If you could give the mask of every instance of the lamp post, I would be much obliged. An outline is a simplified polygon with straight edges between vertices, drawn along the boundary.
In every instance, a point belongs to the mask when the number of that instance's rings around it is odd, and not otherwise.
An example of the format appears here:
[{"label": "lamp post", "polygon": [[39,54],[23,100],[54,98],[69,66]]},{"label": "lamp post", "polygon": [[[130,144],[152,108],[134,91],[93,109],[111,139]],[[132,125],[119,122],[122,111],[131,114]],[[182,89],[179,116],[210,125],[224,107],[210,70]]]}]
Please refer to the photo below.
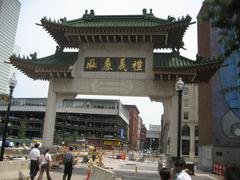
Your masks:
[{"label": "lamp post", "polygon": [[2,140],[1,152],[0,157],[0,161],[3,161],[4,157],[4,153],[6,140],[6,136],[8,131],[8,123],[10,112],[11,103],[13,91],[17,83],[17,78],[16,80],[15,72],[9,80],[9,84],[10,92],[8,104],[7,110],[6,121],[4,122],[4,126]]},{"label": "lamp post", "polygon": [[67,110],[65,113],[65,118],[63,115],[63,120],[62,133],[62,147],[65,143],[65,138],[64,140],[65,132],[66,125],[67,115]]},{"label": "lamp post", "polygon": [[64,141],[65,129],[65,119],[63,119],[62,130],[62,145],[64,145]]},{"label": "lamp post", "polygon": [[177,139],[177,159],[180,159],[181,157],[181,122],[182,106],[182,94],[183,90],[184,82],[183,82],[181,77],[179,77],[176,83],[176,89],[178,97],[178,124]]}]

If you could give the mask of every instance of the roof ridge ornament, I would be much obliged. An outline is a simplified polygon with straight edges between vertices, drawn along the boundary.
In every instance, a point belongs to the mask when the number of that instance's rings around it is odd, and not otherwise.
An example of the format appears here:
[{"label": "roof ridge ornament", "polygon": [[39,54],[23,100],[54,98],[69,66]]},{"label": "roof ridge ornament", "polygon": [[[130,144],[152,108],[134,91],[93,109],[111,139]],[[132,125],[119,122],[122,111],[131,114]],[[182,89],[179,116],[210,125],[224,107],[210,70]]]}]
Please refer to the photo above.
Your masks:
[{"label": "roof ridge ornament", "polygon": [[172,48],[172,52],[170,52],[174,55],[180,55],[179,48],[173,47]]},{"label": "roof ridge ornament", "polygon": [[151,8],[149,13],[147,13],[147,9],[145,7],[142,11],[144,17],[146,18],[150,18],[154,16],[152,10]]},{"label": "roof ridge ornament", "polygon": [[63,53],[64,47],[60,46],[56,46],[55,55],[57,55],[61,53]]},{"label": "roof ridge ornament", "polygon": [[92,19],[95,15],[95,13],[93,9],[91,9],[89,14],[87,9],[86,11],[85,9],[85,15],[84,13],[83,18],[88,19]]},{"label": "roof ridge ornament", "polygon": [[176,18],[173,16],[169,15],[167,18],[168,21],[172,22],[176,22]]},{"label": "roof ridge ornament", "polygon": [[37,58],[37,53],[35,51],[32,55],[31,53],[30,56],[32,60],[36,60]]},{"label": "roof ridge ornament", "polygon": [[63,18],[62,19],[61,17],[60,22],[63,23],[67,21],[67,18],[65,17]]},{"label": "roof ridge ornament", "polygon": [[145,7],[142,11],[144,16],[145,15],[147,14],[147,11]]}]

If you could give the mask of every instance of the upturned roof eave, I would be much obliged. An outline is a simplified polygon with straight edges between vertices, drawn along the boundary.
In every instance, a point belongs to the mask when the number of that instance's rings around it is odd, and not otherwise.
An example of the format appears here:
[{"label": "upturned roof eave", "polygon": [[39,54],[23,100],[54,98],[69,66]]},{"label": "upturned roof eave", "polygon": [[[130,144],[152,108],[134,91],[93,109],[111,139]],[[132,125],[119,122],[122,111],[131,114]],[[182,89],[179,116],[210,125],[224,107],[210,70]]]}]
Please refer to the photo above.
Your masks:
[{"label": "upturned roof eave", "polygon": [[215,69],[219,69],[219,68],[221,65],[223,61],[217,61],[219,62],[215,62],[203,64],[197,64],[185,66],[181,66],[169,67],[170,66],[166,67],[155,67],[154,66],[153,71],[160,71],[162,70],[167,71],[165,70],[172,71],[177,71],[175,70],[184,71],[191,71],[202,70],[211,68]]},{"label": "upturned roof eave", "polygon": [[95,29],[93,30],[114,29],[122,30],[125,29],[139,29],[139,28],[144,30],[145,29],[149,30],[150,29],[156,30],[157,29],[161,30],[163,29],[165,30],[171,28],[177,28],[182,26],[186,26],[186,28],[190,25],[192,24],[189,19],[178,21],[162,24],[150,26],[77,26],[69,25],[66,23],[58,23],[47,20],[42,19],[41,22],[42,23],[37,25],[43,26],[46,30],[50,31],[49,30],[49,28],[56,30],[62,31],[66,32],[70,30],[78,31],[83,30],[90,30]]},{"label": "upturned roof eave", "polygon": [[30,69],[44,69],[46,71],[48,69],[50,69],[51,72],[53,69],[57,69],[59,70],[68,72],[69,70],[70,65],[62,65],[46,64],[39,64],[33,63],[29,61],[16,59],[10,59],[10,64],[11,64],[17,67],[24,67]]},{"label": "upturned roof eave", "polygon": [[[75,48],[79,48],[79,44],[74,41],[69,39],[66,35],[66,34],[70,33],[70,34],[74,33],[75,35],[79,34],[86,35],[103,35],[128,35],[126,34],[133,35],[162,35],[162,33],[170,33],[174,31],[174,36],[176,36],[176,38],[172,39],[168,45],[162,45],[162,48],[169,48],[174,46],[178,47],[181,46],[182,40],[183,37],[188,27],[191,23],[189,19],[185,21],[181,22],[176,22],[171,24],[167,24],[156,26],[143,27],[135,26],[131,26],[107,27],[70,27],[66,26],[63,24],[58,24],[50,22],[42,22],[41,26],[47,31],[56,42],[59,45],[64,47]],[[159,44],[157,44],[156,47],[159,48]],[[175,29],[179,29],[179,31],[177,30],[173,30]]]}]

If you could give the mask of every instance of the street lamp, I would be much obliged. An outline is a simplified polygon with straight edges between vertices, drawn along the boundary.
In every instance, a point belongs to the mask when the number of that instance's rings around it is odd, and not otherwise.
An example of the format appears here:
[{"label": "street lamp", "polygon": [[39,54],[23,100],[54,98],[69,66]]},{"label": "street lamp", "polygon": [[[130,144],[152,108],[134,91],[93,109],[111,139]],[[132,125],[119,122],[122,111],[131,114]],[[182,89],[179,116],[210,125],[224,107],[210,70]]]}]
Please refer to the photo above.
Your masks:
[{"label": "street lamp", "polygon": [[1,148],[0,161],[3,161],[4,157],[4,153],[6,140],[6,135],[8,131],[7,128],[8,130],[8,123],[10,112],[11,103],[13,91],[17,83],[17,78],[16,80],[15,72],[9,80],[9,84],[10,92],[8,104],[7,111],[6,120],[5,122],[3,131],[2,144]]},{"label": "street lamp", "polygon": [[182,94],[183,90],[184,82],[183,82],[181,77],[179,77],[176,83],[176,89],[178,97],[178,125],[177,140],[177,159],[180,159],[181,157],[180,153],[181,151],[181,120],[182,104]]},{"label": "street lamp", "polygon": [[65,113],[65,116],[63,116],[63,120],[62,133],[62,146],[66,143],[64,142],[65,130],[66,126],[67,114],[67,110]]},{"label": "street lamp", "polygon": [[65,129],[65,119],[63,119],[62,130],[62,145],[64,145],[64,141]]}]

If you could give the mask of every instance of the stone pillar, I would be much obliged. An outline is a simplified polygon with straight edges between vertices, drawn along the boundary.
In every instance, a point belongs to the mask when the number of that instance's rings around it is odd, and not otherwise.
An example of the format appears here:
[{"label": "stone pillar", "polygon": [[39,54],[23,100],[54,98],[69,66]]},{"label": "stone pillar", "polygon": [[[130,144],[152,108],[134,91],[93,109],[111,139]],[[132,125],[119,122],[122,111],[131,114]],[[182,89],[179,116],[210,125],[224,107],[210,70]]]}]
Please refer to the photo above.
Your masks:
[{"label": "stone pillar", "polygon": [[194,161],[195,153],[195,128],[194,124],[191,124],[190,127],[190,152],[189,157],[191,161]]},{"label": "stone pillar", "polygon": [[168,152],[170,156],[176,156],[177,154],[177,101],[176,96],[171,96],[173,97],[168,98],[163,101],[164,107],[164,116],[165,116],[167,121],[169,121],[169,127],[168,136],[168,140],[170,140],[169,144],[167,148],[167,152]]},{"label": "stone pillar", "polygon": [[[170,104],[169,106],[169,101],[167,100],[163,100],[162,104],[163,103],[164,110],[163,115],[164,113],[164,121],[166,121],[161,123],[164,123],[160,125],[163,126],[164,124],[170,124],[169,115],[170,107],[169,109]],[[164,151],[162,152],[167,153],[169,154],[170,150],[170,146],[169,148],[170,144],[168,143],[169,133],[169,128],[167,129],[162,133],[164,133],[162,137],[163,138],[162,141],[163,142],[162,146],[164,146]],[[171,125],[167,126],[169,127]]]},{"label": "stone pillar", "polygon": [[49,86],[48,95],[47,104],[45,113],[45,117],[43,133],[43,146],[45,147],[49,147],[53,145],[53,140],[55,128],[56,109],[56,103],[57,97],[56,99],[56,94],[54,91],[54,79],[51,79],[49,82]]}]

